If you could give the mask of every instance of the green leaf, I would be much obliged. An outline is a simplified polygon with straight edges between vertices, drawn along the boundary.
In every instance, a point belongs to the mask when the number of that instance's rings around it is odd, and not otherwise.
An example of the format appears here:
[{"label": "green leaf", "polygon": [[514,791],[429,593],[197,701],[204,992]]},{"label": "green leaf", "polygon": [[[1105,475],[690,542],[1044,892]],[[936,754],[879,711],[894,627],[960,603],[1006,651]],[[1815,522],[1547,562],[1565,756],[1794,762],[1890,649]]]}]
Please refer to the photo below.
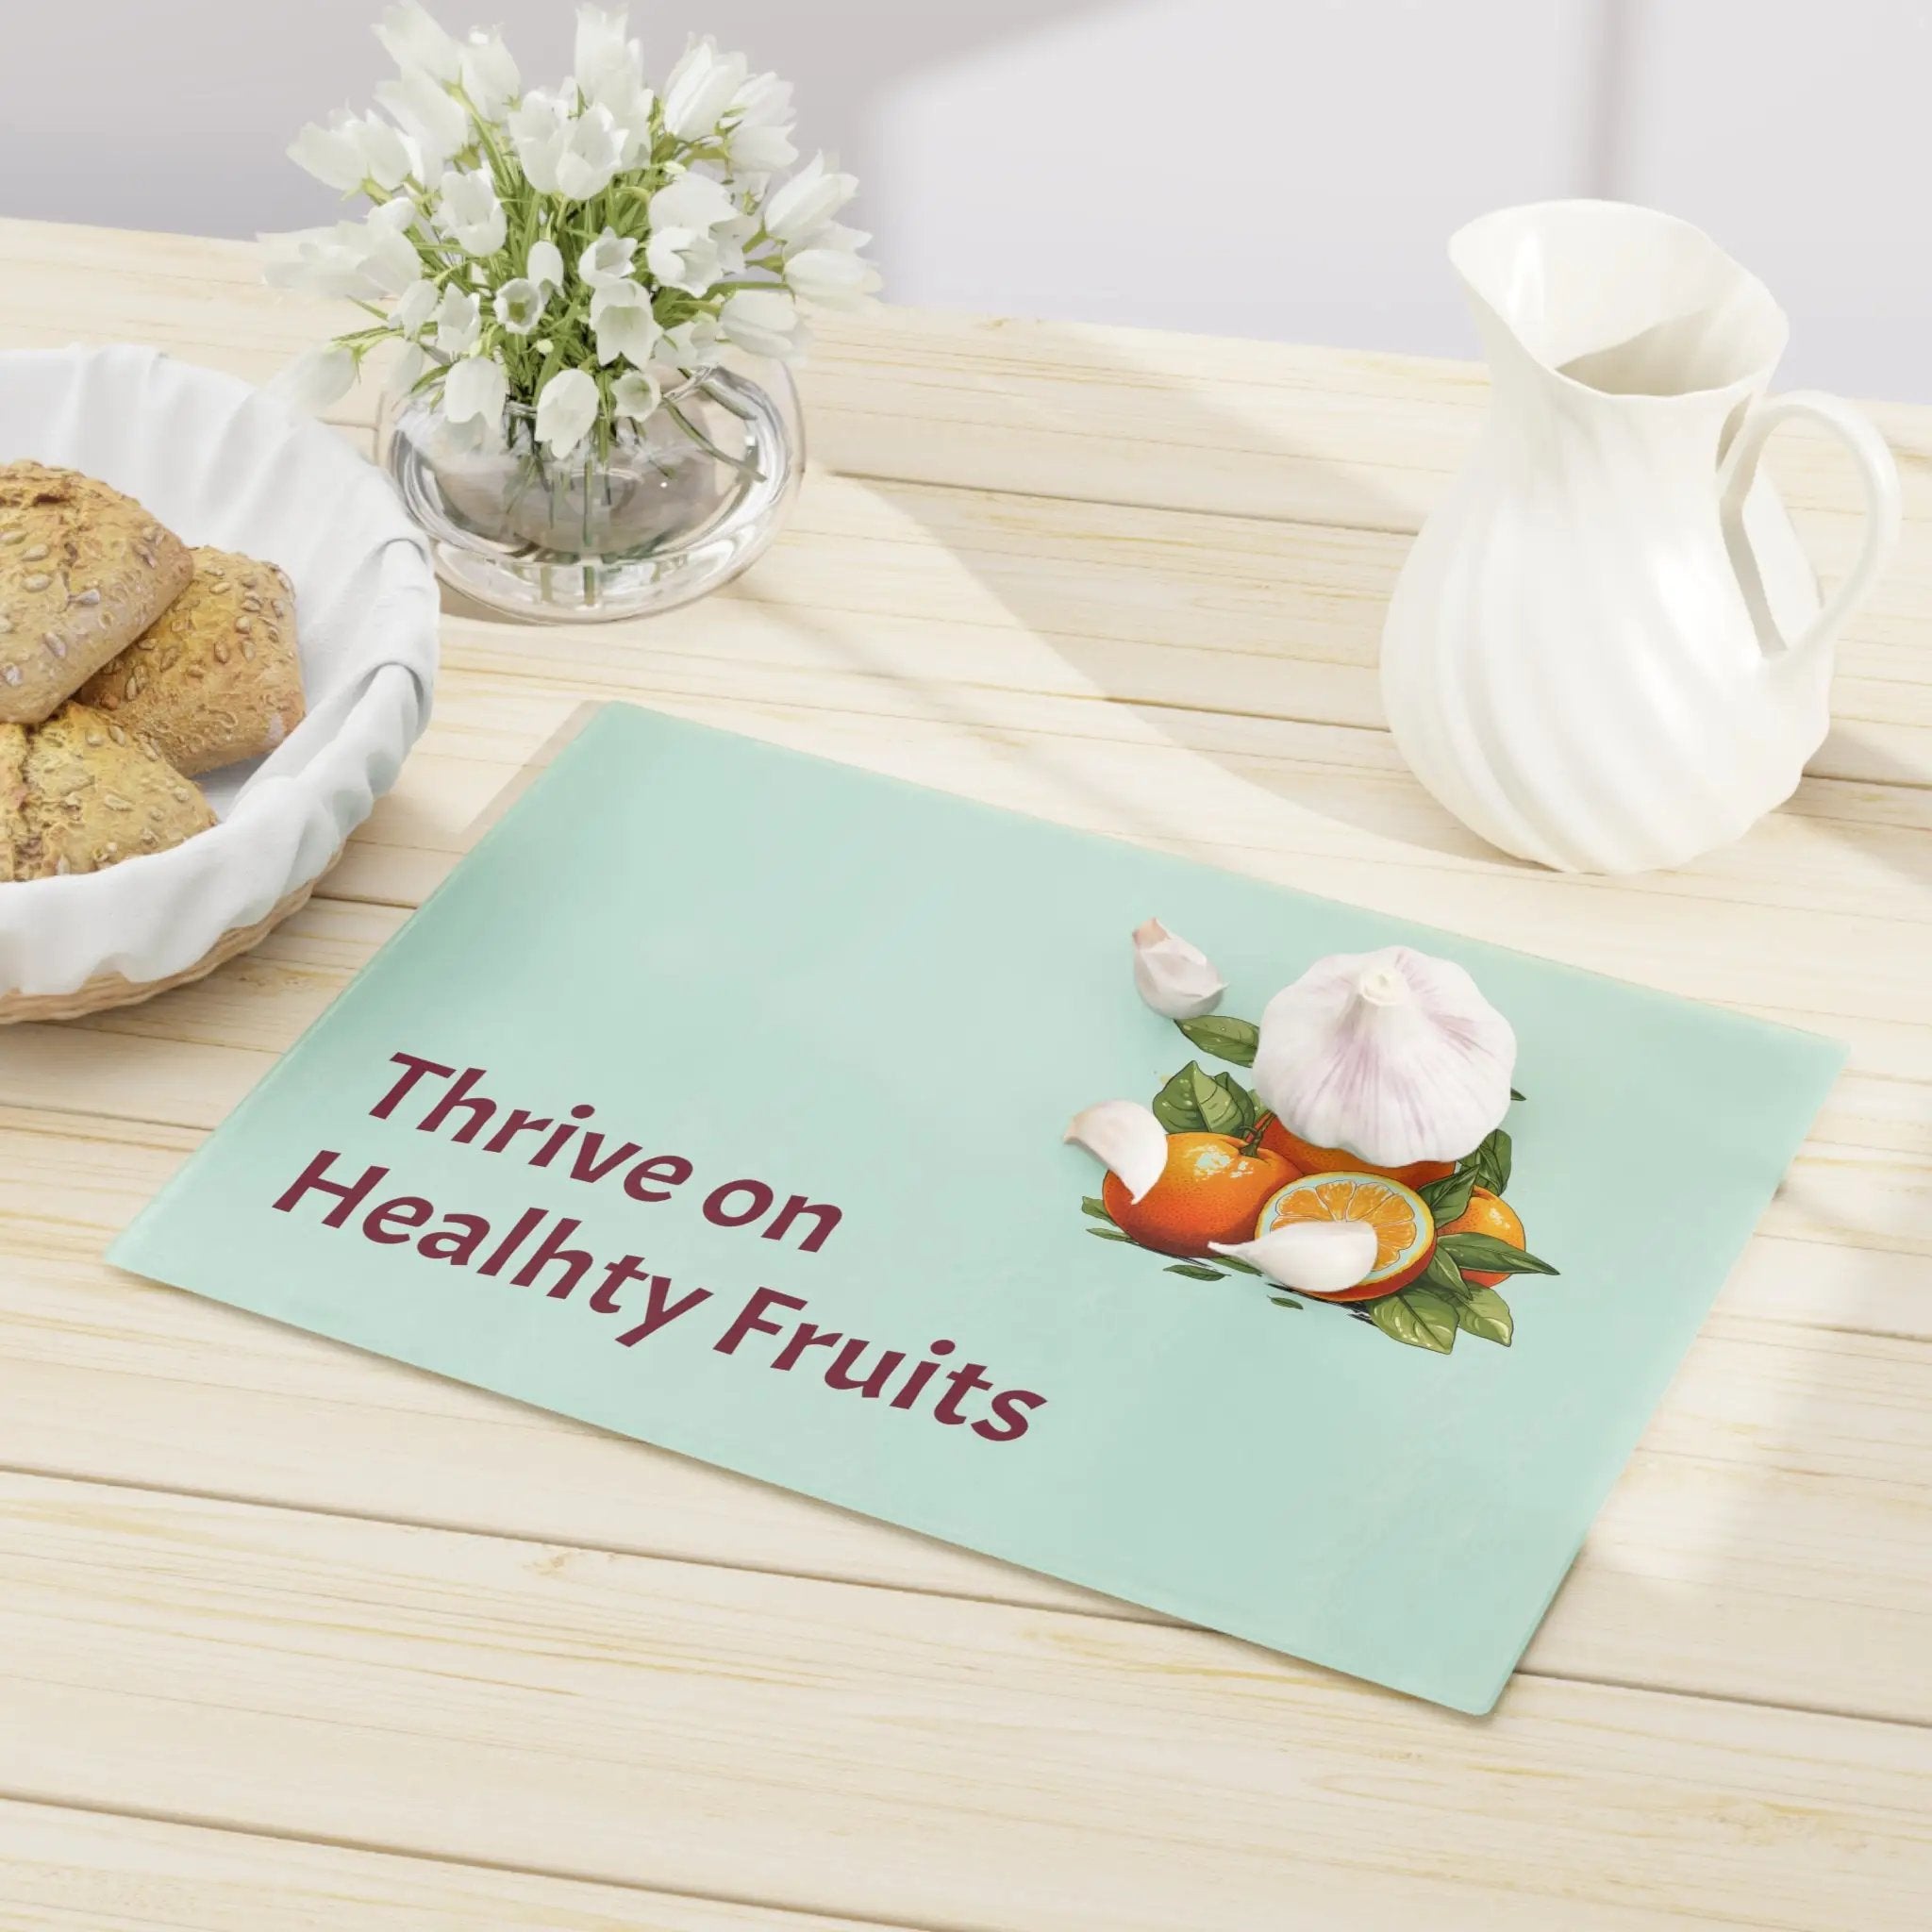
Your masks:
[{"label": "green leaf", "polygon": [[1457,1308],[1449,1297],[1419,1282],[1399,1292],[1364,1305],[1367,1318],[1384,1333],[1406,1344],[1443,1354],[1451,1353],[1458,1324]]},{"label": "green leaf", "polygon": [[1451,1174],[1425,1185],[1418,1191],[1439,1227],[1459,1216],[1466,1208],[1476,1178],[1474,1167],[1460,1166]]},{"label": "green leaf", "polygon": [[1259,1029],[1254,1023],[1229,1017],[1212,1015],[1176,1021],[1175,1024],[1191,1044],[1215,1057],[1241,1066],[1252,1065],[1257,1049]]},{"label": "green leaf", "polygon": [[1216,1281],[1225,1278],[1220,1270],[1194,1263],[1178,1263],[1168,1267],[1163,1271],[1195,1280]]},{"label": "green leaf", "polygon": [[1437,1254],[1445,1254],[1460,1270],[1491,1273],[1556,1275],[1560,1272],[1538,1257],[1492,1236],[1472,1232],[1445,1235],[1439,1239]]},{"label": "green leaf", "polygon": [[1237,1136],[1245,1135],[1253,1126],[1259,1111],[1258,1105],[1254,1094],[1237,1080],[1231,1073],[1224,1072],[1215,1076],[1216,1084],[1236,1103],[1241,1114],[1240,1125],[1233,1130]]},{"label": "green leaf", "polygon": [[1271,1296],[1271,1306],[1281,1308],[1299,1311],[1304,1306],[1302,1302],[1287,1295],[1277,1294]]},{"label": "green leaf", "polygon": [[1512,1160],[1512,1145],[1510,1137],[1507,1130],[1499,1126],[1485,1139],[1473,1157],[1475,1183],[1499,1195],[1506,1191],[1510,1176]]},{"label": "green leaf", "polygon": [[1216,1265],[1225,1270],[1261,1278],[1261,1271],[1246,1261],[1235,1257],[1224,1255],[1217,1255]]},{"label": "green leaf", "polygon": [[1494,1289],[1482,1286],[1465,1285],[1456,1303],[1459,1326],[1466,1332],[1507,1347],[1510,1344],[1513,1335],[1513,1318],[1507,1304]]},{"label": "green leaf", "polygon": [[1207,1132],[1224,1135],[1238,1135],[1245,1130],[1249,1118],[1244,1103],[1246,1096],[1241,1090],[1229,1091],[1234,1085],[1230,1076],[1211,1077],[1195,1062],[1191,1062],[1193,1100]]},{"label": "green leaf", "polygon": [[1082,1212],[1087,1216],[1111,1224],[1113,1218],[1101,1197],[1083,1197],[1081,1204]]},{"label": "green leaf", "polygon": [[1429,1262],[1420,1280],[1454,1298],[1461,1293],[1465,1286],[1461,1274],[1456,1263],[1443,1253],[1440,1243],[1431,1255]]},{"label": "green leaf", "polygon": [[1522,1102],[1526,1098],[1522,1092],[1512,1087],[1509,1091],[1509,1097],[1512,1102]]},{"label": "green leaf", "polygon": [[1111,1241],[1134,1244],[1128,1235],[1113,1226],[1105,1227],[1089,1227],[1084,1231],[1091,1236]]},{"label": "green leaf", "polygon": [[1152,1101],[1152,1111],[1169,1134],[1205,1131],[1205,1125],[1196,1097],[1195,1077],[1208,1080],[1196,1061],[1191,1061],[1167,1081]]}]

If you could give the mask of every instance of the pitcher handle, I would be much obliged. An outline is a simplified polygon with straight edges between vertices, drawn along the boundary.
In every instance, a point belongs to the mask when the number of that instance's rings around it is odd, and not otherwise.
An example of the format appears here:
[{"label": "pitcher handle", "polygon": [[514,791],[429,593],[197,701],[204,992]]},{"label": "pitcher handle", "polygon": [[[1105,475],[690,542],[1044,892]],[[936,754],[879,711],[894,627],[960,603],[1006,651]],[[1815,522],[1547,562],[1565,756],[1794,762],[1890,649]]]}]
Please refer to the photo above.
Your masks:
[{"label": "pitcher handle", "polygon": [[[1896,542],[1903,514],[1896,461],[1880,434],[1865,415],[1837,396],[1818,391],[1791,391],[1755,404],[1734,440],[1726,460],[1720,508],[1725,541],[1766,657],[1775,661],[1809,656],[1828,642],[1871,588]],[[1743,509],[1765,444],[1777,428],[1793,418],[1811,418],[1834,431],[1852,454],[1863,486],[1867,516],[1864,541],[1857,561],[1798,639],[1786,639],[1770,611],[1754,554],[1743,527]]]}]

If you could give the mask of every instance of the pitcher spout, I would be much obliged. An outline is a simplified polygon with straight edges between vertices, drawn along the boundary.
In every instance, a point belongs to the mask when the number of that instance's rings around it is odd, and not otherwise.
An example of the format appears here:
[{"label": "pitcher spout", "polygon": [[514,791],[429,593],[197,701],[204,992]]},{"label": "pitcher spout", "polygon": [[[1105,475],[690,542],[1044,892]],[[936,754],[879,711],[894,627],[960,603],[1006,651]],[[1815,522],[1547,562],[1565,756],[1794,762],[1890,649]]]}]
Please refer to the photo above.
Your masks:
[{"label": "pitcher spout", "polygon": [[1765,286],[1690,223],[1621,202],[1556,201],[1497,211],[1466,225],[1450,239],[1449,257],[1470,301],[1499,378],[1535,372],[1584,393],[1624,398],[1704,399],[1724,414],[1737,396],[1763,391],[1786,343],[1788,320]]}]

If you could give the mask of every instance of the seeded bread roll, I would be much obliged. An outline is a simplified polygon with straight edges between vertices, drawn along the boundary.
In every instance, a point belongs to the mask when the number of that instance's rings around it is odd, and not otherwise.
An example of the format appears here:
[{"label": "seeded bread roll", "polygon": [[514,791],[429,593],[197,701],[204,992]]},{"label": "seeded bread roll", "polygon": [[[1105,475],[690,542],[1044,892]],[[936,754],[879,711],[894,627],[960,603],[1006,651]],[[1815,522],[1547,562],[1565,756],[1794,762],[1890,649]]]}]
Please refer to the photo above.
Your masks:
[{"label": "seeded bread roll", "polygon": [[39,726],[0,725],[0,879],[24,880],[93,871],[174,845],[215,824],[215,817],[195,787],[164,760],[152,742],[80,704],[70,702]]},{"label": "seeded bread roll", "polygon": [[260,755],[279,744],[304,715],[291,586],[278,567],[233,553],[202,546],[192,553],[193,575],[186,590],[136,641],[80,688],[78,699],[110,713],[125,726],[149,735],[171,763],[190,775]]},{"label": "seeded bread roll", "polygon": [[83,680],[144,631],[187,585],[192,568],[186,547],[133,500],[81,474],[24,460],[0,466],[0,723],[33,724],[46,718]]}]

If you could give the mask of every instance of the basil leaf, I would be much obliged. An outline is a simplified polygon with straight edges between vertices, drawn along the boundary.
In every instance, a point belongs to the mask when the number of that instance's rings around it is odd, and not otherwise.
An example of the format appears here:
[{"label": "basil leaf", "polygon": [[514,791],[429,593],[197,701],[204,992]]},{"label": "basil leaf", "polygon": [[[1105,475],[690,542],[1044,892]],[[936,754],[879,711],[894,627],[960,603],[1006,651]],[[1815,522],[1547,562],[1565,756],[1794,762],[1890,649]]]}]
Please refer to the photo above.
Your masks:
[{"label": "basil leaf", "polygon": [[1457,1299],[1457,1309],[1459,1325],[1466,1332],[1506,1347],[1510,1344],[1513,1335],[1513,1318],[1507,1303],[1493,1288],[1468,1285]]},{"label": "basil leaf", "polygon": [[1175,1021],[1175,1024],[1191,1044],[1215,1057],[1241,1066],[1252,1066],[1257,1048],[1260,1029],[1253,1023],[1229,1017],[1211,1015]]},{"label": "basil leaf", "polygon": [[1387,1335],[1406,1344],[1447,1355],[1452,1350],[1458,1325],[1457,1309],[1447,1296],[1419,1283],[1392,1295],[1364,1304],[1368,1319]]},{"label": "basil leaf", "polygon": [[1191,1062],[1192,1099],[1206,1130],[1213,1134],[1239,1135],[1246,1126],[1242,1104],[1215,1078],[1209,1075],[1195,1062]]},{"label": "basil leaf", "polygon": [[1197,1062],[1191,1061],[1166,1082],[1152,1102],[1152,1110],[1160,1124],[1170,1134],[1205,1131],[1205,1124],[1195,1094],[1195,1077],[1208,1080]]},{"label": "basil leaf", "polygon": [[1083,1197],[1081,1204],[1082,1213],[1090,1217],[1111,1224],[1113,1218],[1101,1197]]},{"label": "basil leaf", "polygon": [[1180,1263],[1167,1267],[1164,1272],[1195,1280],[1217,1281],[1224,1278],[1220,1270],[1194,1263]]},{"label": "basil leaf", "polygon": [[1557,1275],[1559,1271],[1532,1255],[1491,1235],[1465,1231],[1440,1237],[1437,1253],[1445,1254],[1461,1270],[1488,1273]]},{"label": "basil leaf", "polygon": [[1499,1126],[1489,1135],[1476,1150],[1474,1158],[1476,1184],[1497,1194],[1505,1193],[1511,1173],[1513,1145],[1507,1130]]},{"label": "basil leaf", "polygon": [[1459,1167],[1456,1172],[1418,1190],[1439,1228],[1466,1211],[1476,1178],[1474,1169]]}]

